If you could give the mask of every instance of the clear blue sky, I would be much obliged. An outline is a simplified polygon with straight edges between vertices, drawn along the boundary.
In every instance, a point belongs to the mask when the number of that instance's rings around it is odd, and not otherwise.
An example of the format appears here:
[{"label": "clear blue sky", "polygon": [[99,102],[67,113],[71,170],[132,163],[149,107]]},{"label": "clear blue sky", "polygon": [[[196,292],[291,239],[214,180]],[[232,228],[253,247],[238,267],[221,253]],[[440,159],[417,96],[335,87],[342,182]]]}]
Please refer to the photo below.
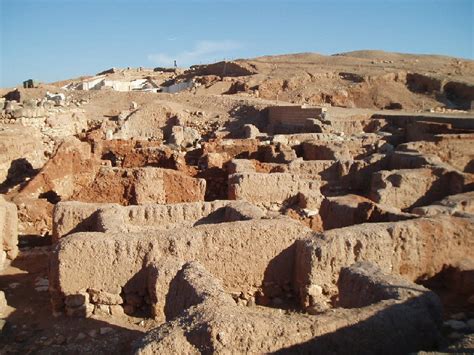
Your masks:
[{"label": "clear blue sky", "polygon": [[473,59],[474,0],[347,0],[343,1],[253,0],[198,0],[194,1],[174,0],[163,1],[137,0],[0,0],[1,60],[0,87],[15,86],[29,77],[48,82],[94,73],[110,67],[145,66],[172,65],[175,58],[180,66],[226,59],[298,52],[314,52],[329,54],[360,49],[376,49],[409,53],[441,54]]}]

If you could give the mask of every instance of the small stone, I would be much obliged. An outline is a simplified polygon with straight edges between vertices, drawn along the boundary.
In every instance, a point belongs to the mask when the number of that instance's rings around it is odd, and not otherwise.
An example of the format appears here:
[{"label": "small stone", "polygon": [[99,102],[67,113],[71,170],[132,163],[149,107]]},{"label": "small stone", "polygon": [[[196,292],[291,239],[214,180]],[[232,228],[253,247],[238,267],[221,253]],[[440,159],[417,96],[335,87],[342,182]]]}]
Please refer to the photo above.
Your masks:
[{"label": "small stone", "polygon": [[89,336],[93,338],[97,336],[98,332],[96,329],[92,329],[94,330],[90,330],[88,333]]},{"label": "small stone", "polygon": [[239,298],[236,303],[241,306],[247,306],[248,303],[247,300],[246,300]]},{"label": "small stone", "polygon": [[49,286],[49,282],[48,279],[39,277],[35,281],[35,286],[40,287],[40,286],[44,286],[48,287]]},{"label": "small stone", "polygon": [[453,339],[459,339],[463,337],[464,336],[460,333],[456,332],[451,332],[453,333],[448,334],[448,338]]},{"label": "small stone", "polygon": [[49,338],[47,338],[44,342],[43,340],[43,344],[47,346],[49,346],[53,344],[54,340],[55,339]]},{"label": "small stone", "polygon": [[70,295],[66,296],[65,301],[66,306],[71,307],[77,307],[81,306],[85,304],[87,299],[86,297],[89,295],[85,294],[73,294],[75,295]]},{"label": "small stone", "polygon": [[100,315],[107,316],[111,314],[110,308],[108,305],[96,304],[94,308],[94,312],[92,312],[96,315]]},{"label": "small stone", "polygon": [[469,327],[471,330],[472,331],[474,332],[474,319],[468,319],[470,320],[466,320],[468,321],[466,322]]},{"label": "small stone", "polygon": [[35,287],[35,291],[40,292],[45,292],[49,290],[49,287],[47,286],[38,286],[40,287]]},{"label": "small stone", "polygon": [[227,342],[226,337],[226,334],[223,332],[219,332],[216,337],[218,341],[222,343],[224,346]]},{"label": "small stone", "polygon": [[113,138],[113,134],[114,136],[112,129],[111,131],[110,129],[106,131],[106,140],[112,140]]},{"label": "small stone", "polygon": [[7,302],[6,300],[5,293],[2,291],[0,291],[0,313],[2,313],[7,306]]},{"label": "small stone", "polygon": [[70,317],[90,317],[92,314],[94,310],[94,306],[92,304],[88,303],[77,307],[66,307],[66,315]]},{"label": "small stone", "polygon": [[85,334],[81,332],[76,336],[76,341],[78,341],[82,340],[86,338],[86,334]]},{"label": "small stone", "polygon": [[461,330],[467,328],[467,324],[465,322],[457,320],[452,319],[444,322],[444,326],[450,327],[452,329],[457,330]]},{"label": "small stone", "polygon": [[474,294],[472,295],[468,298],[468,303],[473,304],[474,304]]},{"label": "small stone", "polygon": [[250,139],[254,139],[258,137],[260,134],[260,133],[259,129],[255,126],[251,124],[245,124],[243,129],[244,131],[244,138]]},{"label": "small stone", "polygon": [[231,292],[231,297],[236,301],[240,298],[241,292]]},{"label": "small stone", "polygon": [[4,319],[0,319],[0,334],[2,334],[4,330],[5,328],[6,330],[7,321]]},{"label": "small stone", "polygon": [[64,344],[66,341],[66,337],[62,335],[58,335],[55,339],[55,341],[54,342],[59,345]]},{"label": "small stone", "polygon": [[107,292],[92,290],[94,289],[91,289],[87,291],[90,294],[91,302],[96,303],[98,303],[106,305],[113,305],[122,304],[123,300],[120,295],[116,294],[112,294]]},{"label": "small stone", "polygon": [[224,161],[223,156],[219,153],[208,153],[206,157],[206,162],[207,168],[222,168]]},{"label": "small stone", "polygon": [[305,215],[305,216],[310,217],[314,216],[319,214],[319,211],[317,210],[303,209],[303,211]]},{"label": "small stone", "polygon": [[14,283],[10,283],[9,286],[9,288],[13,289],[17,288],[20,284],[21,283],[15,282]]},{"label": "small stone", "polygon": [[109,327],[101,327],[100,330],[100,335],[103,335],[113,332],[113,329]]},{"label": "small stone", "polygon": [[459,313],[457,313],[450,316],[451,319],[458,320],[462,320],[466,318],[467,318],[465,313],[461,312]]},{"label": "small stone", "polygon": [[321,286],[315,284],[311,284],[308,288],[307,292],[308,294],[309,295],[315,297],[321,296],[323,291]]}]

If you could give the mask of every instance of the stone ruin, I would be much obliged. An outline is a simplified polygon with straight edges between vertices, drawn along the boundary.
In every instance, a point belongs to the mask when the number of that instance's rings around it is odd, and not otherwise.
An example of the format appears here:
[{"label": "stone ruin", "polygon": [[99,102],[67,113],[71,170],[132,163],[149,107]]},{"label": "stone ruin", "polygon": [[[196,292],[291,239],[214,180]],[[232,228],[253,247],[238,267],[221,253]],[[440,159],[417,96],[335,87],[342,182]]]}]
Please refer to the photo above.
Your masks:
[{"label": "stone ruin", "polygon": [[[163,128],[165,141],[108,139],[92,134],[64,138],[37,172],[0,200],[0,227],[3,244],[0,261],[5,267],[18,256],[18,235],[46,233],[51,236],[48,273],[51,312],[57,317],[146,320],[151,326],[135,340],[131,350],[137,354],[168,353],[269,353],[404,353],[443,348],[446,336],[457,339],[472,332],[472,319],[458,320],[464,325],[451,329],[446,294],[455,295],[464,308],[472,310],[474,299],[474,121],[445,117],[384,115],[331,117],[331,110],[296,106],[266,107],[252,124],[247,123],[234,132],[221,132],[208,139],[182,124]],[[20,146],[14,155],[15,139],[2,139],[0,144],[6,165],[21,156],[33,160],[37,147]],[[433,281],[442,279],[442,287],[433,286]]]}]

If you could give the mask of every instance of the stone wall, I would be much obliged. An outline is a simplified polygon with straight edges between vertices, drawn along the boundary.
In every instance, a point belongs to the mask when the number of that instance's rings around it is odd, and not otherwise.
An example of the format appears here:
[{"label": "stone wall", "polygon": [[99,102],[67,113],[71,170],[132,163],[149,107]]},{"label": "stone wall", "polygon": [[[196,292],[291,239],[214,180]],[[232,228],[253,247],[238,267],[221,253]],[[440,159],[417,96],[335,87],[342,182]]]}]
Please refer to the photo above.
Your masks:
[{"label": "stone wall", "polygon": [[340,292],[343,297],[350,290],[355,299],[363,298],[367,289],[376,289],[380,292],[362,307],[355,309],[335,309],[315,315],[286,312],[276,309],[249,306],[245,307],[239,306],[223,289],[220,281],[198,263],[191,263],[183,266],[175,278],[170,299],[170,317],[167,323],[149,332],[136,345],[136,355],[177,352],[184,353],[309,353],[313,354],[346,353],[381,354],[406,353],[415,350],[434,348],[439,343],[442,308],[438,296],[424,288],[399,278],[385,275],[371,265],[356,264],[341,273]]},{"label": "stone wall", "polygon": [[0,194],[0,233],[2,245],[0,252],[0,270],[2,269],[5,262],[7,258],[11,260],[17,256],[18,252],[18,225],[17,208],[14,203],[7,202]]},{"label": "stone wall", "polygon": [[410,280],[416,280],[433,276],[441,271],[443,267],[463,258],[474,258],[474,224],[472,218],[464,218],[440,216],[436,218],[422,218],[397,222],[366,224],[331,230],[307,239],[296,241],[296,269],[295,286],[299,291],[302,305],[306,307],[318,304],[323,306],[328,299],[336,293],[336,283],[340,269],[358,261],[369,261],[379,266],[384,272],[403,276]]},{"label": "stone wall", "polygon": [[297,202],[301,199],[300,195],[304,195],[307,202],[305,207],[312,208],[318,208],[323,198],[320,189],[320,183],[307,179],[302,179],[296,175],[284,173],[273,173],[269,174],[259,173],[241,173],[229,175],[229,199],[238,200],[245,200],[255,204],[269,206],[274,205],[291,204]]},{"label": "stone wall", "polygon": [[[202,225],[191,228],[182,227],[169,230],[151,231],[146,228],[137,233],[109,233],[87,232],[73,234],[59,240],[52,255],[50,270],[50,290],[54,307],[57,311],[65,308],[70,315],[86,315],[93,311],[93,302],[83,297],[86,290],[95,290],[111,294],[118,304],[137,306],[145,305],[150,296],[147,286],[147,280],[150,274],[156,279],[156,269],[160,274],[162,286],[160,298],[165,298],[169,283],[177,271],[176,267],[184,262],[195,260],[200,262],[215,275],[223,279],[225,288],[230,292],[242,292],[246,294],[253,294],[260,288],[266,289],[272,284],[272,295],[276,298],[275,289],[279,289],[280,293],[290,285],[293,276],[294,254],[294,243],[296,239],[309,234],[311,231],[299,223],[284,218],[271,220],[267,219],[230,222],[211,225]],[[155,317],[163,317],[164,299],[156,299],[153,306]],[[123,299],[140,299],[141,301],[121,302],[119,296]],[[78,297],[82,299],[80,304],[73,302]],[[96,302],[95,307],[102,303]]]},{"label": "stone wall", "polygon": [[193,202],[162,205],[156,204],[148,204],[136,206],[122,206],[115,204],[88,203],[72,201],[59,203],[55,206],[53,222],[53,241],[57,241],[68,234],[80,232],[139,232],[145,228],[151,230],[168,229],[187,226],[191,227],[198,224],[208,224],[257,218],[258,219],[264,216],[264,211],[243,201],[218,201],[208,202]]}]

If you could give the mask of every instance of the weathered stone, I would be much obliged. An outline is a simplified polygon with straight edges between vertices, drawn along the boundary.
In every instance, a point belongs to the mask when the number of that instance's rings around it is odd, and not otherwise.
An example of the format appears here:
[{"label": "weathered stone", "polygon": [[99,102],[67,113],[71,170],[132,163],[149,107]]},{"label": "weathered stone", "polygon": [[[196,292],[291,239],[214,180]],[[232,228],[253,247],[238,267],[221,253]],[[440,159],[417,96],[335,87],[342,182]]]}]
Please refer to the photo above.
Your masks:
[{"label": "weathered stone", "polygon": [[205,158],[207,168],[222,168],[224,164],[224,160],[222,154],[216,153],[208,153]]},{"label": "weathered stone", "polygon": [[233,159],[227,166],[228,172],[229,174],[242,173],[248,173],[255,172],[255,164],[251,161],[243,159]]},{"label": "weathered stone", "polygon": [[442,324],[445,326],[457,331],[466,329],[468,326],[465,322],[457,320],[452,319],[447,321],[446,321]]},{"label": "weathered stone", "polygon": [[94,308],[95,307],[91,304],[87,303],[80,306],[74,307],[66,306],[66,315],[70,317],[74,317],[85,318],[89,317],[93,314]]},{"label": "weathered stone", "polygon": [[94,290],[95,289],[89,289],[88,292],[90,296],[90,300],[92,303],[96,303],[104,305],[118,305],[123,303],[123,298],[119,295],[106,292]]},{"label": "weathered stone", "polygon": [[247,124],[243,126],[244,132],[244,138],[251,139],[257,138],[260,134],[260,133],[259,129],[255,126],[251,124]]},{"label": "weathered stone", "polygon": [[473,259],[474,233],[474,224],[470,218],[445,217],[435,219],[423,218],[397,222],[364,224],[327,231],[322,234],[316,234],[313,238],[297,240],[296,247],[295,285],[299,291],[302,304],[306,307],[312,304],[307,290],[314,284],[321,286],[325,300],[336,293],[336,276],[341,268],[358,261],[369,261],[380,267],[382,271],[404,276],[408,279],[415,280],[421,277],[428,277],[433,276],[440,272],[446,264],[454,264],[460,258]]},{"label": "weathered stone", "polygon": [[270,174],[256,173],[237,173],[229,176],[229,198],[237,200],[246,200],[254,204],[267,206],[271,204],[293,204],[298,203],[299,198],[299,194],[303,194],[310,203],[302,207],[313,207],[318,208],[323,197],[319,189],[320,187],[319,183],[311,180],[301,179],[298,176],[284,173],[274,173]]},{"label": "weathered stone", "polygon": [[[226,288],[240,290],[251,293],[263,280],[283,285],[291,281],[293,273],[293,245],[294,241],[310,232],[306,227],[290,220],[285,219],[269,220],[254,220],[204,225],[188,228],[150,232],[143,231],[135,233],[79,233],[60,239],[53,257],[50,270],[50,291],[53,295],[76,295],[80,289],[99,289],[112,294],[117,288],[124,287],[125,302],[129,303],[129,294],[143,295],[147,293],[146,287],[149,270],[144,260],[156,260],[158,271],[162,260],[199,260],[211,270],[219,275],[226,275],[225,282]],[[78,263],[82,265],[79,269],[70,266]],[[156,301],[159,305],[163,306],[164,301]],[[274,260],[269,268],[269,260]]]},{"label": "weathered stone", "polygon": [[81,293],[79,294],[74,294],[70,295],[65,298],[65,302],[66,306],[71,307],[77,307],[85,305],[89,300],[88,296],[90,296],[86,293]]},{"label": "weathered stone", "polygon": [[173,144],[178,146],[184,148],[194,147],[201,139],[201,137],[198,131],[190,127],[174,126],[173,125],[171,135],[169,141],[170,144]]},{"label": "weathered stone", "polygon": [[441,199],[448,195],[462,192],[464,181],[463,176],[453,171],[452,172],[441,169],[423,168],[418,169],[407,169],[391,171],[381,171],[373,174],[370,197],[375,202],[403,209],[408,209],[422,205],[428,204]]},{"label": "weathered stone", "polygon": [[[387,299],[359,309],[344,309],[340,308],[323,312],[317,316],[294,313],[285,314],[276,309],[260,307],[241,307],[224,291],[220,282],[198,264],[191,263],[184,266],[176,276],[170,308],[170,320],[165,324],[151,331],[136,345],[138,354],[166,353],[173,351],[196,353],[206,350],[213,352],[241,352],[264,353],[278,351],[282,349],[298,352],[312,353],[343,352],[349,349],[354,352],[383,352],[394,347],[405,352],[409,349],[429,347],[441,339],[438,329],[442,311],[440,301],[432,292],[417,286],[418,292],[403,296],[401,300]],[[394,289],[403,289],[403,286],[394,285]]]},{"label": "weathered stone", "polygon": [[96,304],[95,306],[94,304],[94,309],[93,311],[94,315],[107,316],[109,316],[111,313],[110,306],[108,305],[100,304]]},{"label": "weathered stone", "polygon": [[7,302],[4,291],[0,291],[0,314],[3,314],[8,304],[7,303]]},{"label": "weathered stone", "polygon": [[265,211],[249,203],[243,202],[239,202],[227,205],[225,211],[225,219],[227,222],[243,220],[259,219],[265,217]]},{"label": "weathered stone", "polygon": [[[70,233],[90,231],[109,232],[116,231],[129,232],[141,230],[145,227],[151,229],[169,229],[176,226],[191,226],[197,223],[214,223],[227,221],[262,217],[262,211],[249,203],[241,201],[223,201],[217,200],[210,202],[200,202],[180,203],[169,205],[148,204],[141,206],[120,206],[113,204],[86,203],[73,201],[59,202],[54,208],[53,240],[56,241]],[[232,215],[232,211],[240,211],[238,215]],[[227,212],[231,214],[226,217]]]},{"label": "weathered stone", "polygon": [[321,204],[320,214],[323,224],[325,230],[369,222],[384,222],[404,220],[416,217],[416,216],[408,213],[404,213],[396,208],[377,204],[370,200],[361,196],[355,195],[346,195],[334,197],[326,197]]},{"label": "weathered stone", "polygon": [[12,203],[6,201],[0,194],[0,232],[2,244],[2,249],[10,260],[14,259],[18,253],[18,226],[17,207]]}]

